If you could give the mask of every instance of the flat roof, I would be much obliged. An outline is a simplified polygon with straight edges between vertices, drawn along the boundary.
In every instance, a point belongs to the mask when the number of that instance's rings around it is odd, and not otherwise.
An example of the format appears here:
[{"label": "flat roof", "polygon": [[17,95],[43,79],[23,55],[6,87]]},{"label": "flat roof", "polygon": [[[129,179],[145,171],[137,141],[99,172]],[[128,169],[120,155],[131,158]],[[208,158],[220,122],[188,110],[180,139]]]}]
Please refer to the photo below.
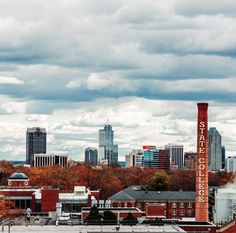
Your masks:
[{"label": "flat roof", "polygon": [[[106,210],[113,211],[129,211],[142,212],[140,209],[135,207],[131,208],[121,207],[115,208],[109,207],[111,208],[98,208],[99,211],[108,211]],[[91,207],[82,207],[82,210],[85,211],[90,211]]]},{"label": "flat roof", "polygon": [[[11,228],[11,232],[13,233],[18,232],[24,233],[28,232],[35,233],[41,232],[39,233],[58,232],[67,232],[76,233],[80,232],[84,233],[107,232],[116,232],[115,228],[114,230],[115,225],[107,226],[100,226],[92,225],[84,226],[86,225],[76,226],[65,226],[61,225],[57,226],[33,226],[27,225],[29,226],[12,226]],[[144,226],[140,225],[134,226],[123,226],[121,225],[119,230],[118,232],[124,233],[129,232],[133,232],[144,233],[148,232],[163,233],[161,232],[170,233],[183,233],[187,232],[178,227],[173,225],[155,226]]]}]

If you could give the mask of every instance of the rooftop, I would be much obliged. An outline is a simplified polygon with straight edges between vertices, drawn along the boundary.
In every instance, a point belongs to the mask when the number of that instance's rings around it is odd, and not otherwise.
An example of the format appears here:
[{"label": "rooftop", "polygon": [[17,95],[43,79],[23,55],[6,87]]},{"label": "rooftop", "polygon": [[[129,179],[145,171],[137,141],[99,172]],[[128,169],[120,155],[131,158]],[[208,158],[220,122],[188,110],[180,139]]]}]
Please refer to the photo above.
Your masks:
[{"label": "rooftop", "polygon": [[18,179],[23,180],[28,180],[29,179],[27,175],[21,172],[17,172],[13,174],[8,178],[11,180],[20,180]]},{"label": "rooftop", "polygon": [[46,129],[44,128],[37,127],[33,127],[31,128],[27,128],[27,132],[29,133],[40,132],[46,132]]},{"label": "rooftop", "polygon": [[[115,233],[116,231],[113,226],[100,226],[90,225],[86,226],[83,225],[79,226],[57,226],[59,227],[53,226],[15,226],[11,227],[11,233],[18,232],[24,233],[28,232],[35,233],[42,232],[40,233],[57,232],[64,232],[79,233],[77,232],[85,233],[94,232],[92,233],[99,232],[113,232]],[[169,233],[176,233],[183,232],[181,233],[187,232],[176,226],[172,225],[156,226],[142,226],[138,225],[133,227],[129,226],[120,226],[120,228],[118,232],[124,233],[129,232],[137,232],[142,233],[151,232],[160,233],[164,232]]]},{"label": "rooftop", "polygon": [[132,186],[115,194],[108,199],[113,200],[185,200],[194,201],[195,199],[195,192],[189,191],[148,191],[142,190],[140,186]]}]

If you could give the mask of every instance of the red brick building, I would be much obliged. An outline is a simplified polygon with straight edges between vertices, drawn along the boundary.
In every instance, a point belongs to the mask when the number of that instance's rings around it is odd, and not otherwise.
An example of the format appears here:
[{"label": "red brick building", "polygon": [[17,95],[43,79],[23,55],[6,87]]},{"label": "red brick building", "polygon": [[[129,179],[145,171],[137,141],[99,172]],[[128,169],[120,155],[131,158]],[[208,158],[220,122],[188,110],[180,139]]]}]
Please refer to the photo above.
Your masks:
[{"label": "red brick building", "polygon": [[8,178],[8,186],[0,186],[0,195],[3,195],[6,199],[11,201],[13,203],[14,209],[18,209],[25,210],[28,208],[30,208],[32,212],[51,212],[56,210],[56,203],[58,202],[59,194],[59,190],[51,187],[33,187],[29,185],[29,178],[25,174],[20,172],[16,172]]},{"label": "red brick building", "polygon": [[153,218],[158,217],[172,219],[191,218],[195,218],[195,192],[177,191],[149,191],[143,190],[138,186],[132,186],[128,188],[117,193],[109,198],[111,202],[111,207],[116,208],[123,207],[134,207],[138,208],[146,214],[147,218]]},{"label": "red brick building", "polygon": [[68,213],[76,213],[80,212],[82,207],[91,207],[93,203],[97,203],[99,199],[100,193],[99,191],[91,191],[84,186],[74,186],[74,192],[64,192],[60,193],[59,189],[50,187],[36,187],[30,186],[30,182],[28,177],[23,173],[17,172],[9,177],[8,182],[8,186],[0,186],[0,196],[4,197],[5,199],[9,200],[13,203],[13,207],[12,211],[21,209],[23,213],[26,209],[30,208],[32,212],[38,213],[42,213],[46,214],[50,212],[55,212],[57,203],[61,203],[61,211]]},{"label": "red brick building", "polygon": [[236,219],[234,219],[234,220],[224,226],[217,230],[216,229],[216,233],[236,233]]}]

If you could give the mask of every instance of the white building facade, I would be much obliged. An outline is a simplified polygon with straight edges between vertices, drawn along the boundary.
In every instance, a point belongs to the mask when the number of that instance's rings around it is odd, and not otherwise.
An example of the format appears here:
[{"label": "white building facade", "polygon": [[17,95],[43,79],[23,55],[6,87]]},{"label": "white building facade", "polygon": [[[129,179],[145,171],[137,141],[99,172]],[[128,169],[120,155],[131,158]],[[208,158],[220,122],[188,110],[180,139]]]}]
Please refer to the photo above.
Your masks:
[{"label": "white building facade", "polygon": [[226,171],[229,172],[236,172],[236,157],[228,157],[226,160]]},{"label": "white building facade", "polygon": [[133,149],[129,154],[125,156],[125,161],[126,167],[132,167],[134,166],[139,167],[143,167],[143,161],[144,151],[141,149]]},{"label": "white building facade", "polygon": [[233,188],[221,188],[216,190],[215,193],[215,204],[213,212],[214,223],[224,223],[232,221],[235,218],[236,214],[236,189],[235,187]]}]

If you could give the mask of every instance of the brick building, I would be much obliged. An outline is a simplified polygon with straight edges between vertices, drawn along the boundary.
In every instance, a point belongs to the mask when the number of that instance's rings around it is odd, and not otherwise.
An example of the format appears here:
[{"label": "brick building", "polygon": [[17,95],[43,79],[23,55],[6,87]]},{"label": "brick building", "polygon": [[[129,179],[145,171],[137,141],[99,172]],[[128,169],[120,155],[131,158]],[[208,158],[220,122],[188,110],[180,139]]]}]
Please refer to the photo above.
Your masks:
[{"label": "brick building", "polygon": [[158,217],[172,219],[191,218],[195,218],[195,192],[179,191],[150,191],[142,190],[140,186],[132,186],[128,188],[117,193],[109,198],[111,202],[111,207],[115,208],[120,207],[135,207],[146,213],[147,218],[153,218]]},{"label": "brick building", "polygon": [[13,203],[13,207],[12,211],[17,210],[22,210],[22,213],[26,211],[29,207],[33,213],[42,213],[47,214],[50,212],[55,212],[56,210],[57,203],[61,203],[62,209],[63,212],[72,213],[80,212],[82,207],[91,207],[93,203],[97,203],[99,199],[99,191],[91,191],[83,186],[74,186],[74,192],[64,192],[60,193],[59,189],[50,187],[40,187],[30,186],[30,180],[25,174],[20,172],[16,172],[8,178],[8,186],[0,186],[0,196],[6,199],[11,201]]}]

